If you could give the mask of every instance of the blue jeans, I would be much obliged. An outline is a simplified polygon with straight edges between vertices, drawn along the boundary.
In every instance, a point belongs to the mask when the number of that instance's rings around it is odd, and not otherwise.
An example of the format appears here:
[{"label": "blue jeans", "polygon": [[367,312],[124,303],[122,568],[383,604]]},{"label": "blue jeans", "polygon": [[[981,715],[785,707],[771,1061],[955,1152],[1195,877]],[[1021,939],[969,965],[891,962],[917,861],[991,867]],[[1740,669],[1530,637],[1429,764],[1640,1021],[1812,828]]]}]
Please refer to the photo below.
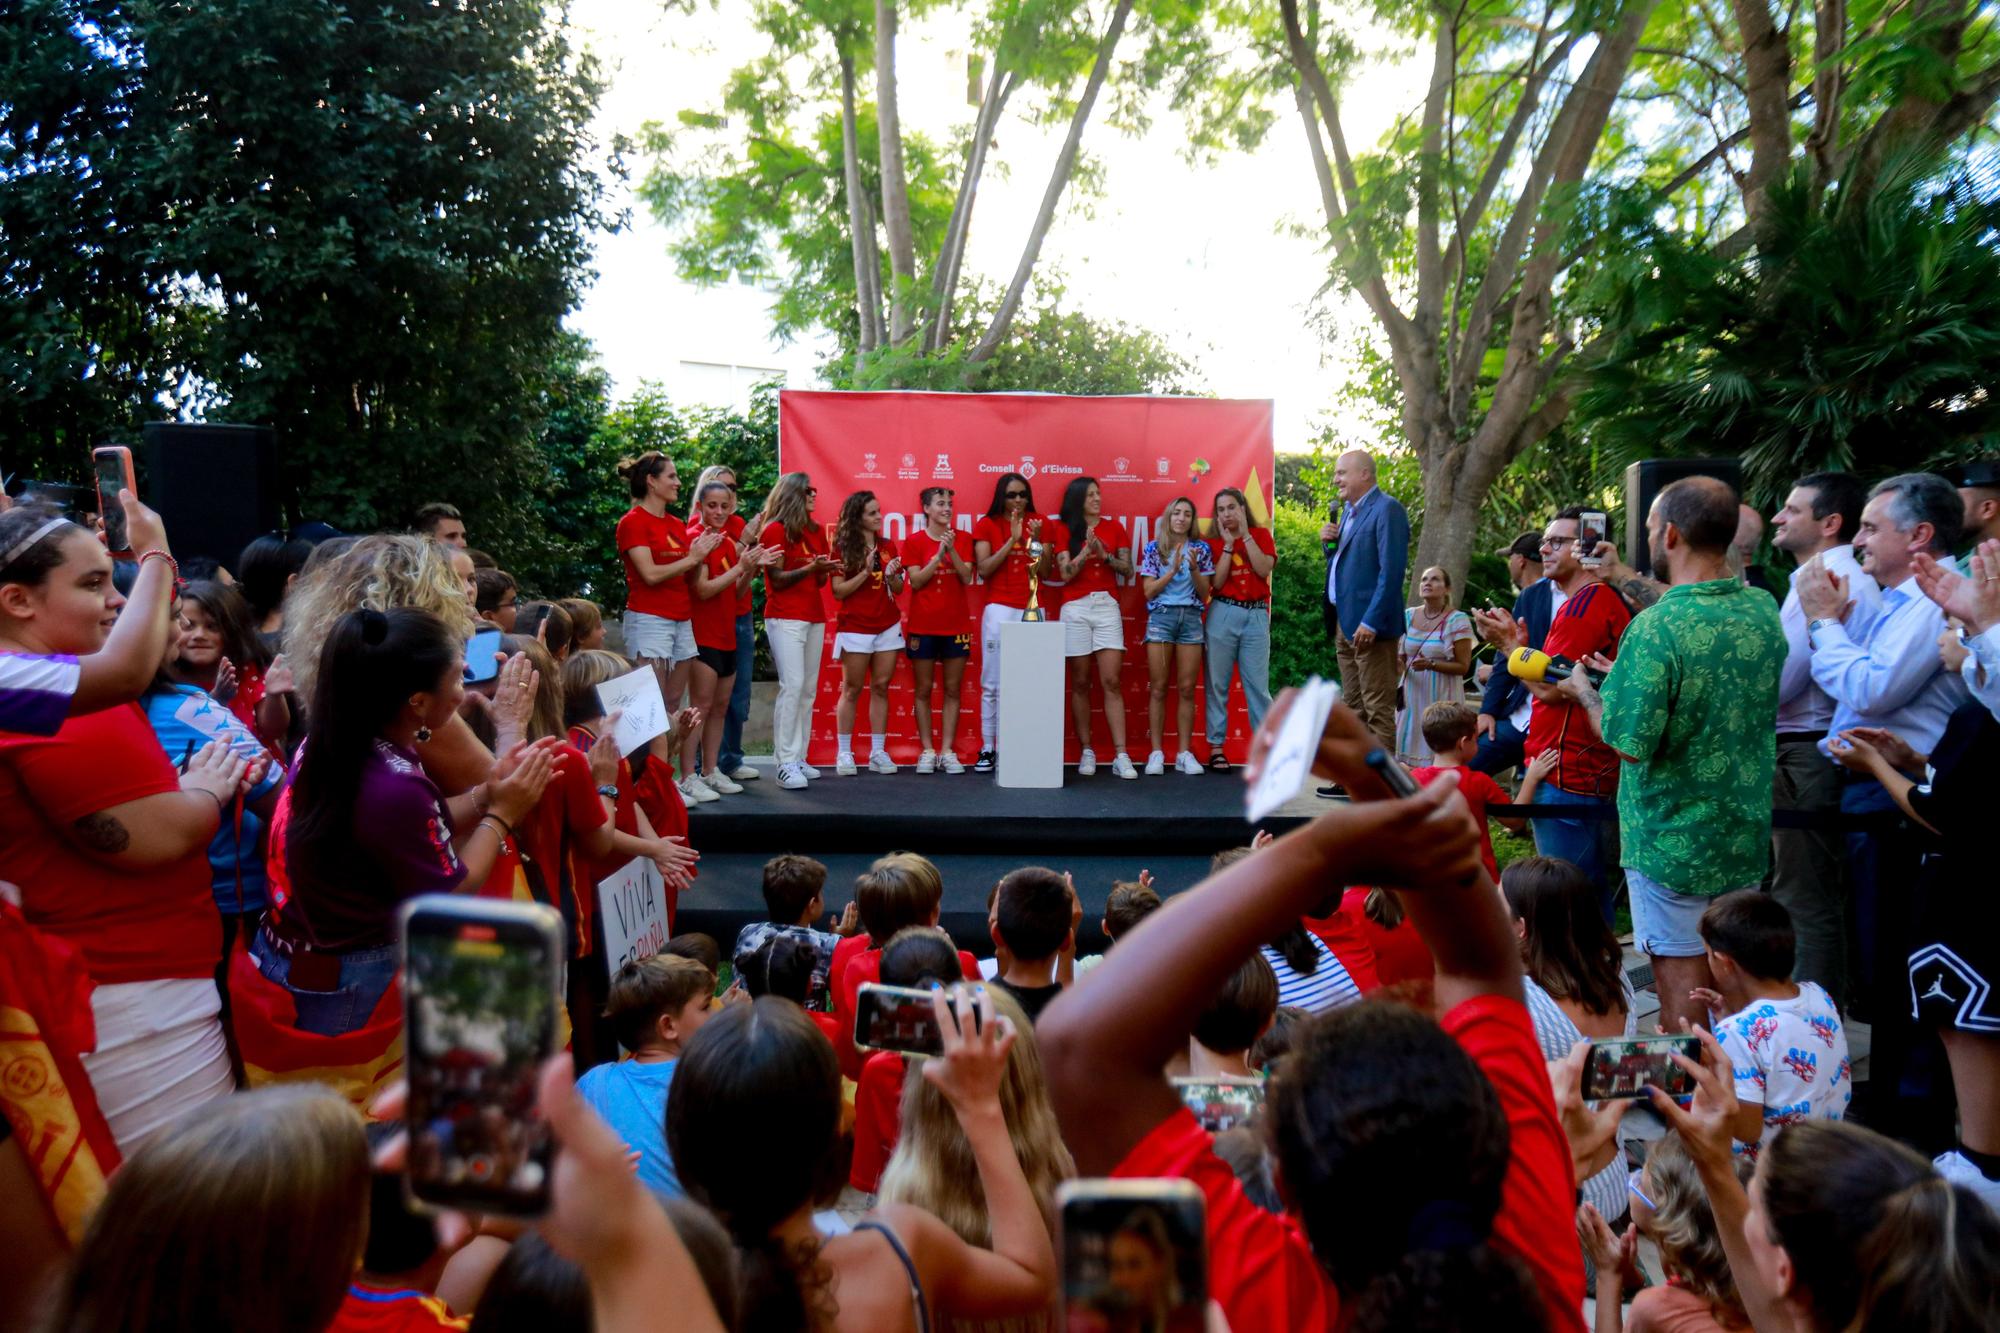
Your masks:
[{"label": "blue jeans", "polygon": [[1508,717],[1496,718],[1493,733],[1479,740],[1477,753],[1466,767],[1490,776],[1521,765],[1524,760],[1525,733],[1516,728]]},{"label": "blue jeans", "polygon": [[306,991],[290,985],[291,956],[273,944],[261,928],[251,930],[250,951],[264,977],[286,989],[294,999],[298,1030],[325,1036],[340,1036],[363,1028],[398,972],[398,950],[393,946],[338,955],[340,967],[337,988],[330,991]]},{"label": "blue jeans", "polygon": [[1260,727],[1270,707],[1269,669],[1271,645],[1269,612],[1212,601],[1207,620],[1206,732],[1211,746],[1221,746],[1226,739],[1228,698],[1232,669],[1240,675],[1252,734]]},{"label": "blue jeans", "polygon": [[726,774],[744,763],[742,735],[750,710],[754,661],[754,638],[753,615],[746,613],[736,617],[736,667],[733,685],[724,722],[717,769]]},{"label": "blue jeans", "polygon": [[[1538,854],[1572,862],[1597,889],[1602,913],[1609,924],[1614,918],[1617,860],[1617,821],[1613,818],[1570,818],[1536,817],[1530,821]],[[1545,783],[1536,787],[1533,804],[1555,806],[1591,806],[1609,803],[1598,797],[1574,794]]]}]

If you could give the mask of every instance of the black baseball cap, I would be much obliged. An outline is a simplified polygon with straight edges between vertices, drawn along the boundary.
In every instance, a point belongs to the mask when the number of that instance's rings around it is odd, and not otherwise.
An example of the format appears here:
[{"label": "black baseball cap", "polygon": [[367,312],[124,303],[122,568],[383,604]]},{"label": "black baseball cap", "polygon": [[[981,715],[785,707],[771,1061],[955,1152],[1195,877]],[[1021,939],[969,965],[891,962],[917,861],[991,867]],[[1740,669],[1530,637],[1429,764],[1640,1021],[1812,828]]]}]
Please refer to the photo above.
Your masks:
[{"label": "black baseball cap", "polygon": [[1518,556],[1529,559],[1539,559],[1541,554],[1541,533],[1529,532],[1520,535],[1508,546],[1497,550],[1495,554],[1503,557]]},{"label": "black baseball cap", "polygon": [[1952,465],[1942,470],[1942,475],[1954,486],[1960,488],[2000,488],[2000,458],[1991,458]]}]

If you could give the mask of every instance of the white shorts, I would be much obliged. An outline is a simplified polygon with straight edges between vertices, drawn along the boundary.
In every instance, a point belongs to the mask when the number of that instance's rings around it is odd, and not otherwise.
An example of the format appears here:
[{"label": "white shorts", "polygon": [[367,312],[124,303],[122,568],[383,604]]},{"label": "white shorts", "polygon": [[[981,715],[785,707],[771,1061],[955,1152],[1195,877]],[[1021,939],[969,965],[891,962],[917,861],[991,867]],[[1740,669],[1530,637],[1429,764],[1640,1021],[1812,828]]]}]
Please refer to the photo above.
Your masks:
[{"label": "white shorts", "polygon": [[622,621],[625,655],[631,658],[646,658],[676,663],[694,659],[698,654],[691,620],[674,620],[628,609],[624,612]]},{"label": "white shorts", "polygon": [[80,1058],[121,1155],[129,1155],[183,1112],[234,1093],[235,1085],[220,1019],[220,995],[212,977],[98,985],[90,996],[97,1037],[97,1049]]},{"label": "white shorts", "polygon": [[835,634],[835,658],[843,657],[848,654],[872,654],[878,652],[899,651],[905,647],[905,639],[900,624],[876,633],[863,633],[843,632]]},{"label": "white shorts", "polygon": [[1126,646],[1122,610],[1113,594],[1099,590],[1091,593],[1078,600],[1066,602],[1061,608],[1060,620],[1066,629],[1066,657],[1086,656],[1101,650],[1123,650]]}]

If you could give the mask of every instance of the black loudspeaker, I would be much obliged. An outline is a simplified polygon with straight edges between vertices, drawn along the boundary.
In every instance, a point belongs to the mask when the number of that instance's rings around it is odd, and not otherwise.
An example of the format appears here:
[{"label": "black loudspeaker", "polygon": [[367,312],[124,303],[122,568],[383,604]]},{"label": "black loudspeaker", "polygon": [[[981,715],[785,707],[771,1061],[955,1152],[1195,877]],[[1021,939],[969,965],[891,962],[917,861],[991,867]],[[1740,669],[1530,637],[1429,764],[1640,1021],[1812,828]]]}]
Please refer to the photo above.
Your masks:
[{"label": "black loudspeaker", "polygon": [[1640,461],[1627,466],[1624,481],[1626,532],[1626,563],[1639,573],[1651,575],[1652,571],[1646,533],[1646,519],[1660,490],[1680,479],[1695,476],[1712,477],[1723,481],[1740,495],[1742,488],[1740,463],[1734,458],[1665,458]]},{"label": "black loudspeaker", "polygon": [[233,571],[243,548],[253,539],[280,527],[274,434],[270,427],[203,424],[149,423],[142,427],[147,500],[161,515],[176,556],[207,555]]}]

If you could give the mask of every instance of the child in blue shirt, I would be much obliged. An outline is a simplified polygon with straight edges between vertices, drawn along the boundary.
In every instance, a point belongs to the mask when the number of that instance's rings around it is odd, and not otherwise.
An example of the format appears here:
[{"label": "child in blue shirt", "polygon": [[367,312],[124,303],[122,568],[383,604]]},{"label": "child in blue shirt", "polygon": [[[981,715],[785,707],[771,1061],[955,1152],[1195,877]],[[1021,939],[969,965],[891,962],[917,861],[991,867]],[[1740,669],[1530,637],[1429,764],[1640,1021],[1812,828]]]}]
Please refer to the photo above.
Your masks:
[{"label": "child in blue shirt", "polygon": [[593,1067],[578,1080],[578,1091],[633,1151],[639,1152],[638,1179],[656,1193],[673,1198],[685,1195],[666,1144],[664,1117],[670,1083],[682,1049],[707,1018],[715,983],[714,975],[697,961],[676,955],[662,954],[625,964],[612,981],[605,1011],[620,1046],[632,1053],[630,1060]]}]

